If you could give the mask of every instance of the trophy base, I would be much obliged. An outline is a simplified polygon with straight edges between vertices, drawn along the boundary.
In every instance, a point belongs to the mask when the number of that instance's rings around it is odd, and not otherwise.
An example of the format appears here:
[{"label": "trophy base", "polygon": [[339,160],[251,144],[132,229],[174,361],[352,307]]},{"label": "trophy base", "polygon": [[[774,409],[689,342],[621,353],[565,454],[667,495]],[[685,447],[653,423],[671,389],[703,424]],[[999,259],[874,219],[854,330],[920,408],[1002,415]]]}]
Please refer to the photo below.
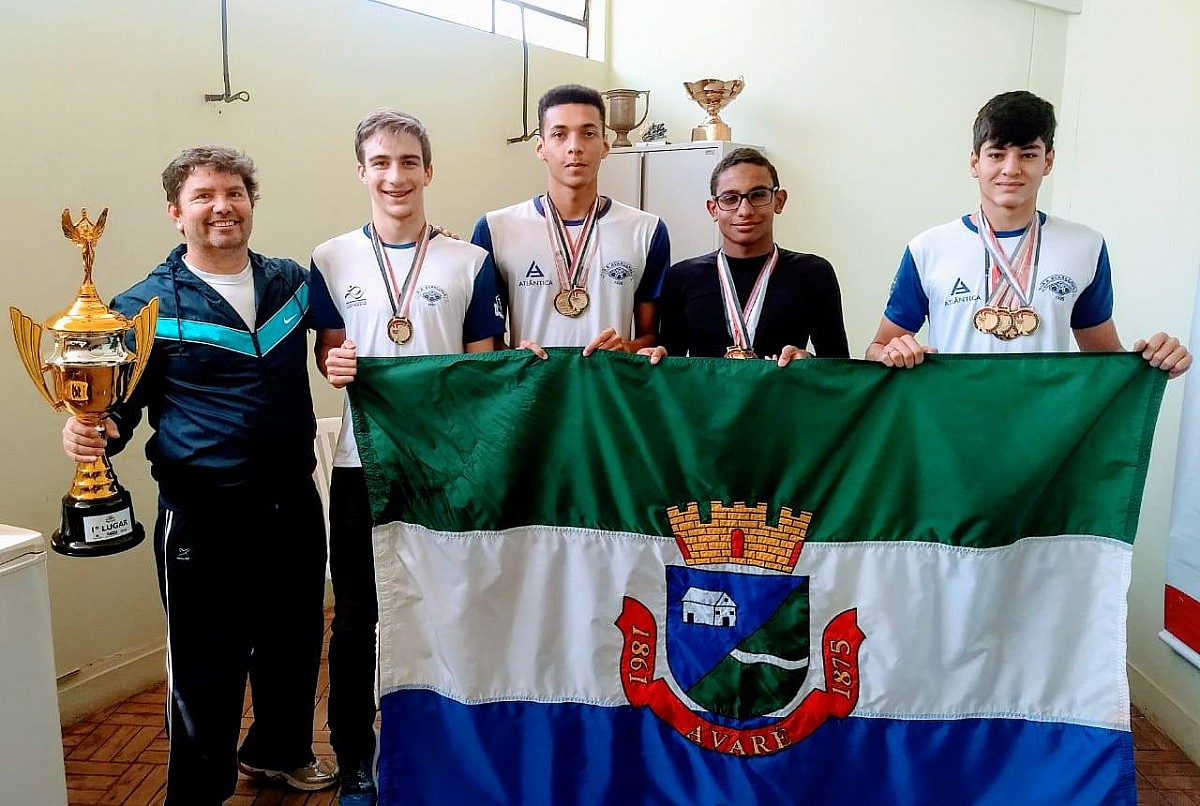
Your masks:
[{"label": "trophy base", "polygon": [[694,127],[693,126],[691,138],[692,142],[701,141],[732,141],[731,127],[721,121],[720,123],[709,123]]},{"label": "trophy base", "polygon": [[65,495],[62,500],[61,526],[51,537],[51,547],[58,553],[73,557],[105,556],[125,551],[139,545],[145,537],[144,527],[135,520],[130,493],[121,488],[115,496],[96,501],[80,500]]}]

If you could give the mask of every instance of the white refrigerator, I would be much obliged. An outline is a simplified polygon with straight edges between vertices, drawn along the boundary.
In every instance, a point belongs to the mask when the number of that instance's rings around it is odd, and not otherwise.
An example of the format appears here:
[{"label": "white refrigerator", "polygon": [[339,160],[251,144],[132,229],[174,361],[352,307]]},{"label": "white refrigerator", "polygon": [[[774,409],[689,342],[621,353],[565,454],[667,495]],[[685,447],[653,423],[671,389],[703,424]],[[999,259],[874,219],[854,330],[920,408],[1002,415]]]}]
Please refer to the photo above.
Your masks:
[{"label": "white refrigerator", "polygon": [[626,204],[656,214],[665,222],[670,238],[672,263],[711,252],[721,246],[721,236],[706,208],[706,202],[710,196],[710,177],[718,162],[736,148],[749,147],[766,153],[761,147],[723,141],[697,141],[678,143],[641,143],[632,147],[613,149],[601,163],[599,174],[599,191]]},{"label": "white refrigerator", "polygon": [[0,799],[7,803],[43,806],[67,806],[67,796],[54,664],[44,536],[36,532],[0,524]]}]

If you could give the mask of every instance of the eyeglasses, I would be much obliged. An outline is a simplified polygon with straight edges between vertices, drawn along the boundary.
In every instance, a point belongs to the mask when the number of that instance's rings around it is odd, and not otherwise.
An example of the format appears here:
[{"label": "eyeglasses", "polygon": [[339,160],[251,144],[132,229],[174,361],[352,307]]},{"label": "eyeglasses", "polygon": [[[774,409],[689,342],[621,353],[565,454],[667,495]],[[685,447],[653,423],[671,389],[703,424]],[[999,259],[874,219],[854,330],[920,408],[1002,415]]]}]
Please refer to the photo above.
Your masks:
[{"label": "eyeglasses", "polygon": [[756,188],[747,193],[740,194],[731,192],[723,193],[713,197],[719,209],[726,211],[734,211],[740,206],[743,199],[747,200],[754,207],[763,207],[769,205],[773,201],[775,194],[779,189],[777,186],[772,188]]}]

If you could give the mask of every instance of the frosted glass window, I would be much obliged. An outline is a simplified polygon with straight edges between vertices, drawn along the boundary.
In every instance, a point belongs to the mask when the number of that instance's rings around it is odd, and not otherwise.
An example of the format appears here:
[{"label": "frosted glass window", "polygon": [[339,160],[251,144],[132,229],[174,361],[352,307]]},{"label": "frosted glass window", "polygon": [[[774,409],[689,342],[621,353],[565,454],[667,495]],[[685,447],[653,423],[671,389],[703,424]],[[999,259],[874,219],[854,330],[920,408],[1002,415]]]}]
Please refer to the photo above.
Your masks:
[{"label": "frosted glass window", "polygon": [[521,15],[524,7],[525,38],[531,43],[584,57],[589,56],[589,8],[591,0],[452,0],[371,0],[373,1],[519,40],[521,36]]}]

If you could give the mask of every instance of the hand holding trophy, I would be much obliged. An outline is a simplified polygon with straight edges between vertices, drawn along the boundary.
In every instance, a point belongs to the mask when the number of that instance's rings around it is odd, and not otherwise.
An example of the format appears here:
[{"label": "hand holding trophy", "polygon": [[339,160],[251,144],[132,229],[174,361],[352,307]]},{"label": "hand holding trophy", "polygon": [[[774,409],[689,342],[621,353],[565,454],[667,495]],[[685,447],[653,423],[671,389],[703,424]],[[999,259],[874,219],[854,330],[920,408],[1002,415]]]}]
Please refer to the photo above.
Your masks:
[{"label": "hand holding trophy", "polygon": [[[108,308],[99,297],[91,279],[96,245],[102,235],[108,211],[104,210],[96,222],[89,220],[85,207],[80,220],[72,223],[68,209],[63,211],[62,224],[64,235],[82,248],[85,277],[73,305],[39,325],[14,306],[10,308],[10,318],[18,352],[35,387],[55,410],[67,410],[84,424],[102,430],[102,424],[116,406],[128,400],[147,364],[157,320],[158,300],[154,298],[131,320]],[[55,551],[72,556],[98,556],[116,553],[136,546],[144,537],[144,529],[134,518],[130,493],[118,484],[107,455],[93,461],[78,463],[70,491],[62,499],[62,523],[50,542]],[[54,334],[54,352],[46,362],[41,359],[41,339],[43,328]],[[129,329],[135,330],[136,352],[127,350],[124,336]],[[46,382],[45,372],[50,371],[52,384]]]}]

